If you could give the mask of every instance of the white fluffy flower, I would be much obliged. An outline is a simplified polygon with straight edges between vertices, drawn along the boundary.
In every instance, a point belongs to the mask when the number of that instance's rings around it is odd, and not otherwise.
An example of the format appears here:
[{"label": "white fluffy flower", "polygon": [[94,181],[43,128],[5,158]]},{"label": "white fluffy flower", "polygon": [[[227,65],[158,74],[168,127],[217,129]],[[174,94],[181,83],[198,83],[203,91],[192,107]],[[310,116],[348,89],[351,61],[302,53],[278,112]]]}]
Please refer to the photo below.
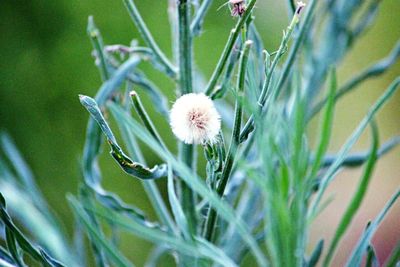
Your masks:
[{"label": "white fluffy flower", "polygon": [[170,114],[170,125],[175,136],[182,141],[187,144],[214,143],[220,130],[221,126],[220,116],[211,99],[204,94],[200,93],[201,94],[189,93],[191,94],[186,94],[177,99],[172,108]]}]

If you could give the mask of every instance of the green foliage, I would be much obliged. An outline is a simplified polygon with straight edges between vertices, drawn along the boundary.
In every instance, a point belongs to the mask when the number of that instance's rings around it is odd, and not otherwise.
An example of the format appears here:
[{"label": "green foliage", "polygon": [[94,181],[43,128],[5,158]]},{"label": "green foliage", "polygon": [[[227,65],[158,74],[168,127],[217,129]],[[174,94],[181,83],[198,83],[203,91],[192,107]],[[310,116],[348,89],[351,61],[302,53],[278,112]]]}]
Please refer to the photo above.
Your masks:
[{"label": "green foliage", "polygon": [[[150,61],[153,67],[170,79],[178,87],[177,96],[197,91],[201,74],[193,62],[193,39],[202,33],[203,21],[212,1],[203,0],[198,8],[192,9],[193,0],[169,1],[175,60],[170,60],[157,44],[133,0],[123,0],[125,6],[147,47],[140,47],[133,41],[130,46],[117,45],[106,46],[93,18],[89,18],[87,31],[92,43],[97,64],[103,82],[94,98],[80,95],[80,102],[90,114],[82,159],[82,178],[78,194],[66,196],[76,217],[77,243],[84,246],[73,246],[35,184],[33,176],[12,142],[4,133],[1,137],[3,155],[0,159],[0,188],[9,205],[1,194],[0,218],[4,225],[4,246],[0,250],[0,266],[26,266],[29,260],[44,266],[85,266],[89,261],[81,250],[88,247],[97,266],[135,266],[120,248],[117,238],[120,232],[131,234],[153,243],[156,249],[149,255],[148,266],[154,266],[164,254],[172,255],[179,266],[240,266],[248,256],[259,266],[329,266],[340,243],[365,197],[377,161],[400,142],[398,135],[379,148],[378,129],[374,121],[376,114],[391,98],[400,84],[398,76],[370,109],[364,118],[336,155],[327,155],[330,141],[336,102],[369,78],[384,73],[395,61],[399,54],[398,44],[389,56],[363,71],[341,87],[336,74],[336,67],[359,36],[372,22],[381,1],[365,4],[366,11],[355,25],[351,23],[364,5],[352,0],[343,2],[310,0],[306,7],[289,1],[290,22],[276,52],[267,51],[256,29],[253,10],[258,0],[250,0],[240,4],[227,3],[227,7],[238,8],[244,4],[245,11],[237,20],[204,91],[216,104],[222,116],[222,127],[217,143],[200,144],[206,163],[206,171],[198,170],[196,146],[179,142],[177,155],[173,154],[172,144],[165,143],[157,128],[159,123],[168,123],[167,97],[138,69],[144,61]],[[322,238],[308,257],[306,252],[311,224],[325,205],[321,201],[327,188],[343,168],[364,165],[366,169],[325,253]],[[153,219],[138,208],[124,202],[118,195],[103,188],[99,160],[104,139],[111,149],[111,155],[124,172],[142,183],[157,217]],[[398,190],[380,213],[367,227],[348,260],[347,266],[359,266],[364,256],[368,267],[377,264],[377,258],[371,239],[382,221],[399,196]],[[351,149],[369,124],[372,128],[372,143],[370,152],[350,154]],[[310,147],[309,122],[323,109],[318,143],[315,148]],[[137,92],[131,91],[134,86],[142,87],[158,112],[156,119],[149,115]],[[154,152],[160,163],[153,168],[149,168],[138,141]],[[167,198],[163,198],[154,179],[167,181]],[[395,264],[400,250],[396,247],[388,264]],[[23,225],[23,230],[12,221],[9,210]],[[323,12],[327,19],[323,22],[316,12]],[[314,35],[317,28],[325,34]],[[316,97],[326,91],[320,102]],[[137,116],[130,114],[133,106]],[[234,109],[231,104],[230,97],[234,98]],[[110,113],[118,130],[114,129]]]}]

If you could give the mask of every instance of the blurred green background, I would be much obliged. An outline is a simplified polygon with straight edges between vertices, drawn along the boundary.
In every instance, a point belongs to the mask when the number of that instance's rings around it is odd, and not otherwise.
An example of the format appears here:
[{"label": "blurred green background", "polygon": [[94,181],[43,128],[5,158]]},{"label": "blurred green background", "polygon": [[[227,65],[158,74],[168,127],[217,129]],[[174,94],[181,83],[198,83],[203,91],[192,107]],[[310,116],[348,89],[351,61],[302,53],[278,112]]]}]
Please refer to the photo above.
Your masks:
[{"label": "blurred green background", "polygon": [[[81,178],[79,161],[83,145],[88,114],[80,105],[77,95],[81,93],[93,96],[101,84],[100,78],[91,56],[91,45],[86,33],[87,17],[92,14],[107,44],[128,44],[133,39],[140,39],[121,1],[31,0],[0,0],[0,129],[10,133],[36,175],[38,184],[68,230],[72,231],[72,214],[64,196],[68,192],[76,193],[78,182]],[[353,47],[348,57],[339,67],[339,81],[343,82],[352,75],[388,53],[400,36],[400,2],[396,0],[384,0],[375,24]],[[340,266],[367,221],[375,216],[389,196],[400,184],[400,150],[398,148],[379,163],[366,200],[339,252],[334,264]],[[335,151],[356,126],[370,105],[400,72],[400,64],[398,63],[388,72],[379,78],[367,82],[338,105],[335,119],[334,136],[331,150]],[[195,61],[199,70],[209,77],[234,22],[226,9],[217,10],[225,1],[215,0],[206,19],[204,34],[195,40]],[[315,223],[311,235],[312,244],[316,242],[319,236],[329,237],[335,228],[360,174],[359,170],[345,172],[336,180],[329,194],[335,193],[335,201]],[[257,4],[256,23],[268,49],[273,52],[278,46],[282,31],[288,23],[284,1],[262,0]],[[146,197],[138,181],[124,175],[109,156],[106,150],[101,160],[105,187],[120,194],[125,201],[133,203],[153,215],[149,210]],[[171,56],[171,44],[166,0],[144,0],[136,1],[142,15],[160,46]],[[393,245],[400,239],[400,205],[397,204],[374,240],[380,257],[385,257]],[[400,95],[398,92],[378,117],[382,141],[400,132]],[[151,246],[133,237],[122,237],[122,244],[127,255],[140,267],[145,259],[144,254]],[[164,90],[172,102],[174,94],[173,84],[145,63],[142,68],[154,82]],[[369,143],[367,133],[357,145],[358,149],[366,148]]]}]

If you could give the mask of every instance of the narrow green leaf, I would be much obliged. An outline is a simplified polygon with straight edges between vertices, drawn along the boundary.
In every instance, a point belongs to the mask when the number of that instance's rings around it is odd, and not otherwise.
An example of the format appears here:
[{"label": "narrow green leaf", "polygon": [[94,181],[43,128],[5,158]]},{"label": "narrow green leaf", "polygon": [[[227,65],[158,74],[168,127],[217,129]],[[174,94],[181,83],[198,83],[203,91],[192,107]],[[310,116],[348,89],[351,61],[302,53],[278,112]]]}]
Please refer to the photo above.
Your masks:
[{"label": "narrow green leaf", "polygon": [[366,250],[372,239],[373,235],[386,215],[390,209],[400,196],[400,190],[398,190],[390,199],[385,206],[374,220],[370,224],[359,240],[353,251],[346,264],[347,267],[360,266],[363,256]]},{"label": "narrow green leaf", "polygon": [[172,168],[172,167],[169,163],[168,168],[168,196],[171,208],[176,222],[179,227],[179,229],[187,240],[191,239],[190,238],[190,234],[186,217],[184,213],[181,205],[176,195],[175,191],[174,182],[174,178]]},{"label": "narrow green leaf", "polygon": [[314,217],[316,211],[320,201],[326,189],[332,180],[334,179],[335,175],[348,154],[350,150],[359,138],[369,123],[374,117],[375,115],[382,107],[393,95],[397,89],[397,88],[400,83],[400,77],[397,77],[391,84],[381,97],[377,100],[373,106],[371,107],[366,115],[352,134],[347,140],[340,150],[337,157],[335,161],[329,168],[326,172],[324,176],[322,177],[318,192],[309,210],[309,216],[310,218]]},{"label": "narrow green leaf", "polygon": [[376,252],[372,244],[369,244],[367,248],[367,255],[365,267],[377,267],[382,266],[379,263]]},{"label": "narrow green leaf", "polygon": [[19,267],[23,267],[25,266],[22,255],[21,254],[17,245],[13,232],[8,228],[5,229],[6,238],[6,242],[8,250],[16,263]]},{"label": "narrow green leaf", "polygon": [[[180,238],[175,237],[157,228],[150,228],[145,225],[141,224],[111,210],[100,207],[96,207],[93,209],[89,207],[84,207],[96,213],[100,217],[112,222],[123,230],[130,232],[144,239],[157,244],[163,244],[179,252],[192,257],[206,257],[224,266],[237,266],[222,251],[222,250],[210,243],[202,239],[196,240],[197,244],[190,243]],[[80,204],[70,197],[75,206]]]},{"label": "narrow green leaf", "polygon": [[360,182],[354,195],[342,218],[336,231],[332,241],[329,247],[327,255],[324,261],[324,266],[328,266],[333,258],[336,248],[340,241],[340,240],[346,231],[359,208],[361,204],[367,190],[370,180],[372,176],[373,170],[377,161],[377,152],[379,145],[379,141],[378,130],[376,125],[374,121],[371,122],[372,134],[372,142],[370,155]]},{"label": "narrow green leaf", "polygon": [[385,264],[383,264],[387,267],[396,267],[397,263],[399,263],[400,261],[400,241],[399,241],[391,253],[391,254],[388,258]]},{"label": "narrow green leaf", "polygon": [[[0,205],[1,203],[0,212],[0,217],[5,225],[6,229],[12,233],[12,237],[22,250],[28,254],[34,259],[39,262],[40,262],[46,266],[53,266],[52,262],[50,261],[40,253],[40,248],[36,248],[24,235],[15,225],[12,221],[11,217],[8,214],[6,210],[6,203],[4,197],[0,192]],[[58,266],[63,266],[60,262]]]},{"label": "narrow green leaf", "polygon": [[335,99],[335,94],[337,86],[336,70],[332,69],[330,73],[330,84],[329,89],[328,100],[325,112],[322,121],[321,125],[322,125],[319,139],[319,143],[317,147],[317,151],[311,172],[311,178],[312,180],[320,168],[322,160],[328,148],[332,130],[333,119],[334,115]]},{"label": "narrow green leaf", "polygon": [[322,253],[324,244],[324,240],[322,238],[317,244],[311,255],[309,261],[308,259],[307,267],[312,267],[316,266],[319,260]]},{"label": "narrow green leaf", "polygon": [[110,241],[109,241],[95,228],[93,226],[91,221],[80,204],[72,195],[68,195],[67,198],[71,206],[75,213],[79,218],[87,230],[90,237],[98,244],[103,248],[108,257],[116,266],[121,267],[133,267],[134,265],[125,258],[125,256],[120,253],[118,249],[113,246]]},{"label": "narrow green leaf", "polygon": [[96,52],[96,56],[99,60],[99,62],[98,67],[103,81],[107,81],[110,77],[107,64],[106,61],[106,56],[103,50],[104,44],[103,46],[103,41],[99,30],[96,26],[94,22],[93,16],[89,16],[88,21],[87,29],[87,33],[91,39],[92,45]]}]

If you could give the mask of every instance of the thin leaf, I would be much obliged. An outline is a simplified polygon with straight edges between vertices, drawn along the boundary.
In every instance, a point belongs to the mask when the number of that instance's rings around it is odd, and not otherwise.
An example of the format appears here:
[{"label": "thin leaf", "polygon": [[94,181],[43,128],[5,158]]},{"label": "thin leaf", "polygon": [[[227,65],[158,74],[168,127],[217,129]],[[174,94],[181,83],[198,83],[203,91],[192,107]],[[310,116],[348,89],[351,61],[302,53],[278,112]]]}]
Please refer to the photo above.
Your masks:
[{"label": "thin leaf", "polygon": [[88,111],[92,117],[98,124],[106,137],[109,144],[111,148],[111,154],[123,170],[127,173],[137,178],[142,179],[157,179],[166,176],[167,169],[165,164],[159,166],[155,166],[152,170],[139,163],[132,161],[129,157],[125,155],[120,147],[117,142],[110,128],[104,118],[96,102],[92,98],[85,96],[80,95],[80,100],[82,104]]},{"label": "thin leaf", "polygon": [[324,240],[322,238],[317,244],[311,255],[309,261],[308,259],[307,267],[312,267],[316,266],[319,260],[322,253],[324,244]]},{"label": "thin leaf", "polygon": [[123,267],[133,267],[134,265],[125,258],[125,256],[120,253],[118,249],[113,246],[110,241],[109,241],[95,228],[93,226],[90,219],[83,209],[78,201],[72,196],[68,195],[67,197],[69,202],[75,213],[81,221],[87,230],[90,237],[98,244],[103,248],[108,257],[116,266]]},{"label": "thin leaf", "polygon": [[329,247],[327,255],[324,261],[324,266],[329,266],[330,263],[334,255],[336,248],[345,232],[349,226],[360,206],[367,190],[375,165],[377,161],[377,152],[379,145],[379,141],[378,130],[376,125],[373,120],[371,124],[372,130],[372,143],[370,155],[363,174],[359,184],[357,190],[353,196],[351,201],[344,214],[335,233],[332,241]]},{"label": "thin leaf", "polygon": [[[100,207],[96,207],[93,209],[88,207],[100,217],[112,222],[119,227],[140,237],[156,244],[163,244],[186,255],[193,257],[207,257],[224,266],[236,266],[220,249],[204,240],[200,240],[195,244],[190,243],[182,239],[172,236],[169,234],[156,228],[151,228],[131,220],[128,218],[111,210]],[[75,205],[80,205],[77,201],[70,197],[70,201]],[[203,243],[206,242],[206,245]]]},{"label": "thin leaf", "polygon": [[377,257],[376,251],[375,250],[372,244],[370,244],[367,248],[367,256],[366,263],[365,267],[377,267],[381,266]]},{"label": "thin leaf", "polygon": [[336,70],[332,68],[330,75],[330,79],[329,94],[325,112],[322,120],[321,127],[320,139],[319,143],[317,147],[317,151],[313,165],[311,173],[311,177],[312,179],[320,168],[322,160],[328,148],[332,130],[333,118],[334,116],[335,98],[334,98],[337,86]]},{"label": "thin leaf", "polygon": [[182,232],[185,238],[185,239],[189,240],[190,238],[190,234],[186,217],[184,213],[181,205],[176,195],[175,191],[174,182],[174,178],[171,165],[169,165],[168,168],[168,197],[170,204],[170,206],[174,215],[175,221],[176,221],[180,231]]},{"label": "thin leaf", "polygon": [[400,241],[399,241],[396,246],[391,253],[391,254],[388,258],[385,264],[383,264],[387,267],[396,267],[397,263],[399,263],[400,261]]},{"label": "thin leaf", "polygon": [[[30,255],[34,259],[39,262],[40,262],[46,266],[54,266],[52,262],[48,260],[50,256],[46,257],[43,256],[40,251],[40,248],[36,248],[23,234],[15,225],[12,221],[6,210],[6,203],[4,197],[0,192],[0,217],[3,222],[8,230],[12,233],[12,237],[22,250]],[[60,264],[54,267],[63,266],[60,262]]]},{"label": "thin leaf", "polygon": [[392,97],[400,83],[400,77],[397,77],[391,84],[381,97],[380,97],[370,109],[364,118],[360,123],[356,129],[341,148],[335,161],[329,168],[326,172],[321,181],[317,195],[309,210],[309,217],[313,217],[319,203],[326,189],[335,176],[334,175],[345,159],[353,145],[354,145],[361,135],[366,127],[376,114],[388,100]]},{"label": "thin leaf", "polygon": [[25,266],[22,255],[21,254],[17,245],[13,232],[8,228],[5,229],[6,235],[6,242],[8,250],[10,253],[13,259],[19,267],[23,267]]},{"label": "thin leaf", "polygon": [[390,199],[385,206],[374,220],[370,224],[366,231],[362,235],[354,249],[346,264],[347,267],[358,266],[360,265],[363,256],[366,250],[372,239],[373,235],[386,215],[390,209],[400,196],[400,190],[398,190]]}]

